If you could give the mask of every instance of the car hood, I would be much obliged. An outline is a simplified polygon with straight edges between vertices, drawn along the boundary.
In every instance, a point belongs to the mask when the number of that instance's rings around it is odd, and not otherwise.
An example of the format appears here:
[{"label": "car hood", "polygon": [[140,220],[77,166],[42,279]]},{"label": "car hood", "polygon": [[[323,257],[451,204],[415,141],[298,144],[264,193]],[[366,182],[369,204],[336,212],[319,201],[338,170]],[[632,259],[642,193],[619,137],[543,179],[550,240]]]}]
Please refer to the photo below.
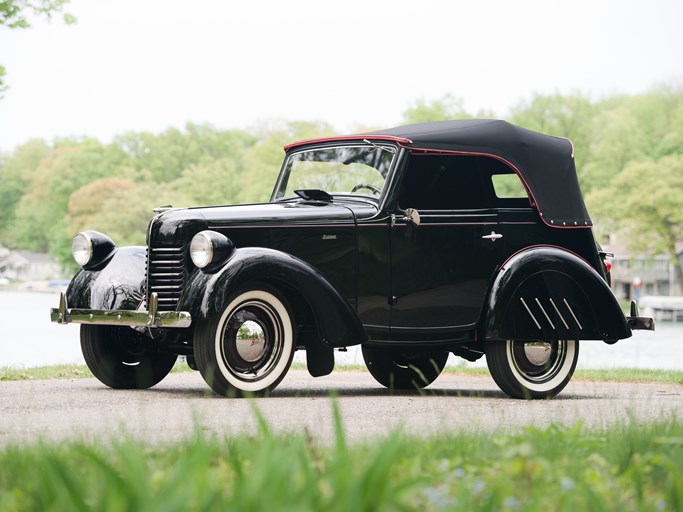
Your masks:
[{"label": "car hood", "polygon": [[270,203],[228,206],[197,208],[191,211],[199,214],[207,221],[209,228],[216,227],[216,228],[237,226],[243,227],[250,226],[277,226],[319,224],[354,223],[354,215],[352,209],[344,205],[331,204],[319,205],[302,202],[292,203]]},{"label": "car hood", "polygon": [[240,205],[201,207],[185,209],[172,209],[158,215],[151,222],[148,242],[152,241],[156,244],[176,244],[182,240],[189,240],[198,232],[204,229],[228,229],[232,227],[274,227],[301,226],[330,226],[355,224],[356,220],[370,217],[377,213],[377,208],[371,204],[350,202],[342,204],[336,203],[319,205],[302,202],[281,202]]}]

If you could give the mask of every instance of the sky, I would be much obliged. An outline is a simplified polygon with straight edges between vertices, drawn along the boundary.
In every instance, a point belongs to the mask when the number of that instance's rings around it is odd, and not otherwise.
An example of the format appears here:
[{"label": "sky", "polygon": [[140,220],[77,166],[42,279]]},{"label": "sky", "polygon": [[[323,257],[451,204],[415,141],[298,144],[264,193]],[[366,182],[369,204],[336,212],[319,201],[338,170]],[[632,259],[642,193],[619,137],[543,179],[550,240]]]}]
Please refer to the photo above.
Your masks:
[{"label": "sky", "polygon": [[567,3],[542,0],[419,1],[351,0],[336,2],[294,0],[237,2],[214,0],[72,0],[65,10],[78,18],[76,25],[38,19],[26,30],[0,28],[0,64],[5,65],[8,89],[0,101],[0,151],[7,152],[32,138],[95,137],[107,143],[113,136],[132,131],[161,132],[171,127],[182,128],[187,122],[207,123],[219,129],[250,128],[269,120],[321,120],[342,132],[361,126],[381,128],[400,124],[404,111],[421,99],[429,102],[449,94],[462,99],[467,112],[488,111],[505,118],[510,108],[539,94],[583,92],[595,101],[614,94],[638,94],[662,83],[683,83],[683,0],[575,0]]}]

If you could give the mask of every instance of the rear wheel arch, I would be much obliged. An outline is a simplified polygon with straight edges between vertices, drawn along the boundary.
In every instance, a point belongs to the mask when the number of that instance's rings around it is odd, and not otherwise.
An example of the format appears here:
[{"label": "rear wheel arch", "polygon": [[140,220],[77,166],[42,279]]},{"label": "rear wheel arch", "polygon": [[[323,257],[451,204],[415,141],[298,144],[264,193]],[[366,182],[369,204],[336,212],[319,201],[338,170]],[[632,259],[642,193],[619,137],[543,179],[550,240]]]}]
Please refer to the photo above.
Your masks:
[{"label": "rear wheel arch", "polygon": [[620,306],[606,282],[587,262],[569,251],[553,247],[538,247],[528,249],[515,255],[502,266],[494,280],[482,313],[482,337],[486,339],[580,339],[609,340],[624,339],[632,335]]}]

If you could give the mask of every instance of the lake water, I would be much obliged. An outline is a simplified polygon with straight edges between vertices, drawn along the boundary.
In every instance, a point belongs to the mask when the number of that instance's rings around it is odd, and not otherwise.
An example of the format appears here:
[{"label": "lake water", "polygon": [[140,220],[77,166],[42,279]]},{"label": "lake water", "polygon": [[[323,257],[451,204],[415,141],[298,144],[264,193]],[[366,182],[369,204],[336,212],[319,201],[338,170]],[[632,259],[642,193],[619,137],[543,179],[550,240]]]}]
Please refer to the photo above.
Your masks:
[{"label": "lake water", "polygon": [[[58,306],[58,293],[44,293],[9,291],[0,291],[0,366],[30,367],[63,363],[84,363],[80,350],[79,335],[79,326],[73,324],[65,326],[50,323],[49,309]],[[636,331],[633,337],[611,346],[599,341],[584,341],[580,346],[579,367],[592,369],[621,367],[655,369],[683,369],[683,323],[673,323],[659,322],[655,332]],[[337,363],[364,364],[358,347],[350,347],[348,352],[335,352]],[[452,356],[448,364],[462,364],[464,360]],[[465,363],[469,366],[485,366],[484,358],[474,363]],[[305,361],[305,353],[297,352],[296,360]]]}]

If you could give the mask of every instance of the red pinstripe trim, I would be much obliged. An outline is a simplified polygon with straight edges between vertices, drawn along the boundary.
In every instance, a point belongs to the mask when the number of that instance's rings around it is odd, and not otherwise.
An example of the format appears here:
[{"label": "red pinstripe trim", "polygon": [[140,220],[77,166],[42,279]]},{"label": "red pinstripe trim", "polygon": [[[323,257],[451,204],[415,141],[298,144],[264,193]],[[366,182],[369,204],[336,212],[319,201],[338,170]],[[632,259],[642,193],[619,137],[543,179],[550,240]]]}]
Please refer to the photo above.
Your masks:
[{"label": "red pinstripe trim", "polygon": [[284,146],[284,150],[288,151],[293,148],[311,144],[330,142],[355,141],[361,141],[365,139],[372,140],[394,142],[401,144],[412,144],[411,140],[406,138],[387,135],[352,135],[348,136],[338,136],[315,139],[294,142]]},{"label": "red pinstripe trim", "polygon": [[498,269],[502,268],[513,258],[517,255],[521,253],[530,249],[539,248],[550,248],[557,249],[561,251],[569,253],[575,256],[583,261],[591,268],[595,270],[593,266],[584,258],[575,252],[563,247],[559,246],[543,244],[528,246],[517,251],[507,258],[504,263],[499,266]]}]

